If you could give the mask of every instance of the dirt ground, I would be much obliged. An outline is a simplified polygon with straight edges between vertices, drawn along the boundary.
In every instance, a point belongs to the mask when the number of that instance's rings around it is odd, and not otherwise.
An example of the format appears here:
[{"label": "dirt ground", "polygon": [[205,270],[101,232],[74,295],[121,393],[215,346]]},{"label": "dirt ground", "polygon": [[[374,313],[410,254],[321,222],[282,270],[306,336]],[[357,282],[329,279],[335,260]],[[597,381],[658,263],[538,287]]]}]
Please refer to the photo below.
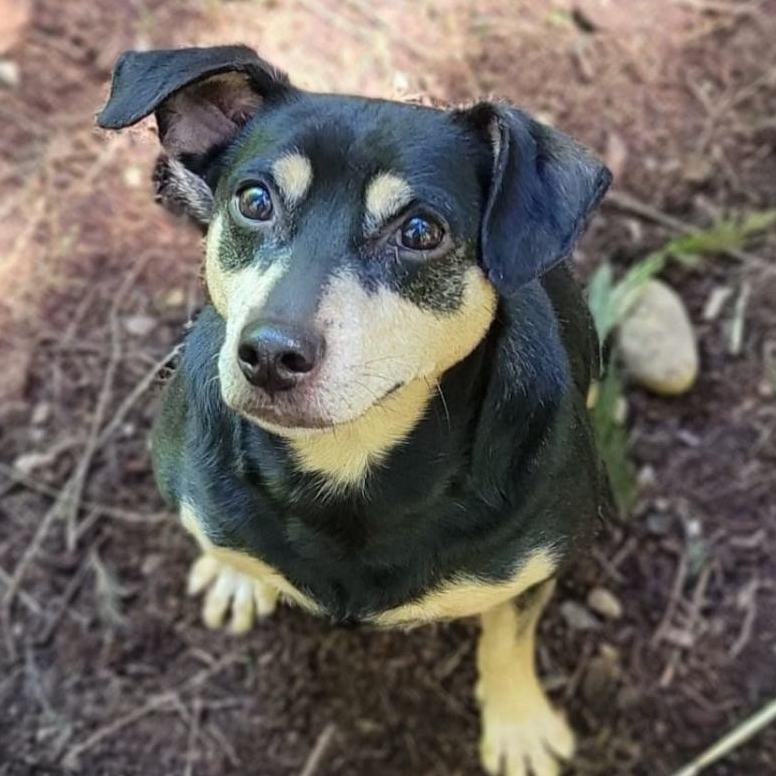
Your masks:
[{"label": "dirt ground", "polygon": [[[776,205],[776,4],[771,0],[592,0],[581,2],[427,0],[369,4],[359,0],[170,0],[10,0],[29,15],[16,31],[0,13],[0,58],[16,64],[20,83],[0,86],[0,654],[0,776],[43,774],[134,775],[384,776],[478,774],[473,659],[476,623],[462,622],[399,633],[344,632],[287,608],[240,640],[205,629],[183,583],[195,549],[164,508],[153,486],[145,440],[159,392],[158,373],[202,300],[198,236],[153,204],[148,178],[156,152],[149,125],[118,137],[95,133],[91,120],[105,95],[112,61],[124,48],[242,41],[254,45],[302,86],[386,96],[427,92],[451,101],[501,95],[576,135],[607,158],[618,184],[575,256],[583,276],[605,258],[623,268],[675,234],[667,216],[691,226]],[[669,774],[776,695],[776,312],[775,235],[754,242],[743,255],[711,257],[699,272],[670,271],[698,329],[703,367],[698,385],[685,397],[668,401],[630,390],[628,419],[642,491],[633,516],[603,527],[590,557],[576,564],[544,621],[540,665],[554,698],[567,709],[581,739],[575,774]],[[769,728],[707,773],[776,774],[776,728]],[[622,616],[607,619],[582,608],[594,587],[603,587],[620,601]],[[731,291],[718,316],[703,317],[708,299],[720,287]],[[736,308],[743,325],[740,353],[729,345]]]}]

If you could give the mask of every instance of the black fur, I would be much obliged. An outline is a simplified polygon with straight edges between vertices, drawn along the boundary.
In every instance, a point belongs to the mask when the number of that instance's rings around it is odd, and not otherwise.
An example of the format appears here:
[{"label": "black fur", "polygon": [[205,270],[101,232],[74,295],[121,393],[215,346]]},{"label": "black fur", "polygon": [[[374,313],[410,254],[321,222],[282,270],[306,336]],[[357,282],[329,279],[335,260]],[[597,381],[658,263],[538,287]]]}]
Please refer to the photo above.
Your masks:
[{"label": "black fur", "polygon": [[571,253],[590,213],[598,204],[611,183],[611,172],[566,135],[537,122],[520,110],[484,103],[460,114],[471,122],[496,145],[497,150],[489,196],[482,221],[482,260],[490,279],[505,293],[513,293],[523,284],[540,275]]},{"label": "black fur", "polygon": [[[445,401],[437,396],[425,418],[370,476],[365,494],[354,492],[321,498],[319,476],[296,470],[286,442],[231,412],[221,401],[214,358],[223,341],[224,323],[211,307],[204,309],[190,335],[154,434],[155,465],[161,490],[172,505],[186,498],[207,521],[206,531],[211,541],[264,559],[320,604],[332,619],[351,623],[413,599],[453,575],[470,574],[489,582],[506,578],[532,550],[550,547],[560,561],[588,539],[604,490],[582,388],[587,382],[595,339],[588,322],[580,329],[562,331],[552,303],[574,301],[573,314],[584,318],[584,303],[565,265],[550,271],[548,284],[530,283],[519,297],[503,302],[495,327],[478,349],[444,376],[441,387]],[[578,370],[573,372],[566,349],[577,356]]]},{"label": "black fur", "polygon": [[[154,463],[161,491],[172,505],[193,504],[211,541],[264,559],[320,604],[336,622],[354,622],[416,598],[444,580],[467,574],[490,582],[507,578],[534,549],[549,548],[561,560],[588,537],[605,493],[584,398],[598,360],[598,344],[582,297],[566,266],[554,266],[572,250],[587,215],[608,186],[610,174],[564,135],[538,124],[520,112],[489,105],[459,112],[297,91],[252,52],[237,46],[206,51],[154,52],[121,58],[101,125],[115,128],[128,125],[155,110],[164,125],[166,99],[215,73],[242,72],[265,101],[232,138],[178,158],[213,190],[215,206],[224,208],[243,181],[266,178],[271,161],[290,148],[302,149],[314,166],[313,188],[299,209],[284,214],[273,231],[245,230],[227,221],[220,248],[223,271],[271,262],[278,249],[292,247],[294,262],[268,301],[285,315],[310,316],[328,276],[345,264],[367,289],[387,284],[416,304],[444,314],[460,306],[460,281],[464,269],[479,261],[502,296],[494,324],[474,352],[442,376],[440,394],[406,440],[369,473],[365,489],[322,496],[320,476],[300,471],[293,463],[287,442],[237,415],[224,404],[219,391],[217,360],[226,325],[214,308],[205,307],[191,332],[154,432]],[[379,236],[362,234],[363,183],[382,170],[396,170],[407,178],[417,196],[447,221],[456,247],[437,261],[408,261]]]}]

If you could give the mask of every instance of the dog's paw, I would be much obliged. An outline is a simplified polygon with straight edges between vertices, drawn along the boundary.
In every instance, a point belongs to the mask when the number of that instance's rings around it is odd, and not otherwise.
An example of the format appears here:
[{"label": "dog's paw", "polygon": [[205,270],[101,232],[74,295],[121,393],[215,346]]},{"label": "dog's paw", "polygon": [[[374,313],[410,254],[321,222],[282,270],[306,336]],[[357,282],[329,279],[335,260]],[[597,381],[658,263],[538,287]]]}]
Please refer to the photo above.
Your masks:
[{"label": "dog's paw", "polygon": [[574,736],[564,717],[553,709],[542,695],[534,705],[499,709],[484,708],[482,716],[483,731],[480,746],[480,757],[484,769],[492,776],[559,776],[563,763],[572,757],[575,745]]},{"label": "dog's paw", "polygon": [[235,634],[243,634],[251,629],[256,619],[261,619],[270,615],[275,609],[279,592],[276,589],[262,581],[236,571],[207,554],[202,554],[192,566],[189,574],[188,585],[188,595],[196,595],[206,591],[202,611],[203,620],[207,627],[215,629],[223,626],[228,614],[231,614],[228,629]]}]

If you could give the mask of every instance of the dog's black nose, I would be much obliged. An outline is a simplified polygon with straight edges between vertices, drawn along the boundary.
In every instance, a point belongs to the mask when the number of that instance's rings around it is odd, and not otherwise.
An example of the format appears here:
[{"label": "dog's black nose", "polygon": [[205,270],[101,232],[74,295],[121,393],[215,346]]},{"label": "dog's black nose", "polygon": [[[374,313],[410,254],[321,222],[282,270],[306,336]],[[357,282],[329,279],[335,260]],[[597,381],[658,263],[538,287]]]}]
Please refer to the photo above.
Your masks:
[{"label": "dog's black nose", "polygon": [[237,355],[240,369],[251,384],[271,392],[288,390],[296,385],[313,372],[322,359],[324,348],[323,338],[317,333],[279,322],[264,321],[248,325],[242,332],[238,346]]}]

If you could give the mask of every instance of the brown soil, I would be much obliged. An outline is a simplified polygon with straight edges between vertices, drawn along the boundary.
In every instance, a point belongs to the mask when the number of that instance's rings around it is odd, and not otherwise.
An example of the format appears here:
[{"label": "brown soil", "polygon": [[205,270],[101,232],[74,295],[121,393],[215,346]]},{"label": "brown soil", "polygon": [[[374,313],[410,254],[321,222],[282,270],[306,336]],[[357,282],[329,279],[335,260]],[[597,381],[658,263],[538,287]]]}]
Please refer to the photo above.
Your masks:
[{"label": "brown soil", "polygon": [[[292,73],[302,85],[391,96],[396,86],[457,101],[496,93],[575,133],[607,157],[618,173],[618,189],[691,224],[776,203],[776,6],[773,2],[599,2],[561,3],[443,0],[416,3],[199,1],[33,0],[30,22],[5,56],[20,65],[21,85],[0,94],[0,360],[0,597],[17,569],[25,570],[0,630],[0,775],[79,773],[112,776],[136,774],[387,775],[476,774],[477,715],[472,696],[475,623],[462,622],[394,634],[338,631],[288,608],[240,640],[202,628],[197,602],[183,597],[184,576],[195,549],[163,509],[152,483],[145,441],[159,387],[137,393],[201,302],[198,238],[151,203],[147,178],[156,149],[147,126],[119,138],[98,135],[90,128],[116,55],[126,47],[245,40]],[[754,258],[713,257],[696,273],[670,272],[697,325],[702,351],[702,379],[687,397],[669,401],[633,391],[628,395],[634,454],[644,486],[633,517],[604,527],[591,556],[576,564],[544,622],[540,665],[555,698],[567,708],[580,736],[579,774],[667,774],[775,695],[776,417],[776,278],[770,266],[776,245],[773,234],[750,247]],[[666,229],[609,204],[594,220],[577,258],[584,273],[605,258],[624,266],[672,236]],[[776,772],[776,729],[771,727],[708,773],[767,774]],[[622,618],[575,630],[561,612],[563,602],[583,602],[596,585],[616,594],[624,609]],[[76,512],[48,520],[55,497],[80,468],[84,475]],[[730,354],[728,327],[742,287],[750,288],[741,353]],[[712,289],[731,287],[734,295],[716,319],[704,322],[703,310]],[[108,439],[99,433],[121,411]]]}]

